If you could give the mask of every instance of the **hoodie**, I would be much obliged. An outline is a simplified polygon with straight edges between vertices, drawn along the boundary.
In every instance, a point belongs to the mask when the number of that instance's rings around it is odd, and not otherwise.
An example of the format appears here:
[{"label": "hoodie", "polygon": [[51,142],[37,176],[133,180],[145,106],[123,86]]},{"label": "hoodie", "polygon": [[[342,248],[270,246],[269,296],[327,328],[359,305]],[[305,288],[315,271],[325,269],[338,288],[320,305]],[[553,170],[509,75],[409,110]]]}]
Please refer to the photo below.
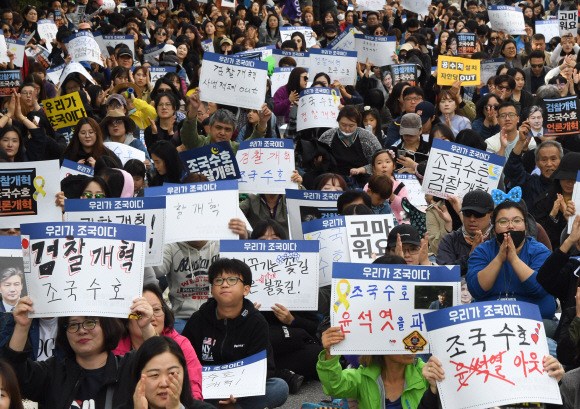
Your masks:
[{"label": "hoodie", "polygon": [[244,298],[241,313],[234,319],[217,319],[217,299],[211,298],[199,308],[200,309],[191,316],[182,333],[191,343],[197,354],[202,366],[215,365],[222,365],[243,359],[265,350],[267,354],[267,379],[274,376],[275,367],[272,347],[270,343],[268,323],[255,307],[251,301]]},{"label": "hoodie", "polygon": [[[135,138],[132,133],[127,133],[124,140],[123,144],[126,145],[130,146],[134,148],[142,151],[145,153],[146,159],[152,162],[148,153],[147,149],[141,140]],[[108,136],[104,136],[103,140],[105,141],[103,142],[114,142],[111,137],[110,135]]]}]

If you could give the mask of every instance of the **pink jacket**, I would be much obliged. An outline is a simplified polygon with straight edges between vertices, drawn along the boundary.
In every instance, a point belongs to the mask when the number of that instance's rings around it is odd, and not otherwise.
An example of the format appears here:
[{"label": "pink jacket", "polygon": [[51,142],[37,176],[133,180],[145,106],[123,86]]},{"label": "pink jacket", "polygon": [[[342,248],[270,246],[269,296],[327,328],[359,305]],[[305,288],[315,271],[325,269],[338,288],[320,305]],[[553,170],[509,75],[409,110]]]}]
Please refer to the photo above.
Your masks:
[{"label": "pink jacket", "polygon": [[[402,204],[402,198],[405,197],[409,200],[408,193],[405,186],[398,192],[398,193],[395,197],[394,201],[390,203],[391,208],[399,224],[406,223],[408,224],[410,222],[405,222],[402,220],[401,213],[403,211]],[[392,177],[393,183],[393,193],[397,188],[402,182],[396,180]],[[366,184],[363,190],[366,192],[368,188],[368,183]]]},{"label": "pink jacket", "polygon": [[[189,373],[191,387],[194,399],[203,400],[202,391],[202,368],[195,351],[188,339],[178,334],[178,332],[173,329],[169,330],[167,327],[161,335],[169,337],[175,340],[180,346],[184,354],[186,360]],[[127,336],[121,339],[116,349],[112,351],[115,355],[124,355],[132,349],[130,336]]]}]

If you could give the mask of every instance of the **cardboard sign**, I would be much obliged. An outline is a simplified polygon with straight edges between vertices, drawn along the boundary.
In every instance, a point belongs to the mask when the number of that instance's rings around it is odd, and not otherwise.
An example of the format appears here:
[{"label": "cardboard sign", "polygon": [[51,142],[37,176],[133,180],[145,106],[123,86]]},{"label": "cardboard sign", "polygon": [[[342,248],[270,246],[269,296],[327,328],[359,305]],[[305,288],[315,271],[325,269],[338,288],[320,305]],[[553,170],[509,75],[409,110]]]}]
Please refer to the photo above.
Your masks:
[{"label": "cardboard sign", "polygon": [[357,11],[376,11],[383,10],[384,7],[386,3],[386,0],[358,0],[357,3]]},{"label": "cardboard sign", "polygon": [[442,368],[445,372],[445,379],[437,384],[443,409],[460,409],[465,408],[480,409],[520,402],[543,402],[555,404],[563,404],[556,378],[551,378],[543,369],[543,358],[549,355],[543,322],[537,305],[522,302],[506,301],[488,301],[462,305],[425,314],[425,319],[431,351],[442,363]]},{"label": "cardboard sign", "polygon": [[56,39],[56,35],[58,31],[58,27],[53,20],[44,19],[37,22],[37,30],[40,38],[46,40],[45,46],[50,53],[52,50],[52,40]]},{"label": "cardboard sign", "polygon": [[204,101],[236,106],[249,109],[261,110],[265,99],[268,71],[268,63],[264,62],[233,57],[217,54],[205,53],[203,65],[201,71],[199,86],[201,97]]},{"label": "cardboard sign", "polygon": [[54,222],[21,225],[22,241],[26,282],[30,296],[34,303],[34,313],[29,313],[30,318],[70,316],[97,316],[127,318],[134,299],[141,296],[143,283],[143,265],[146,228],[142,226],[97,223]]},{"label": "cardboard sign", "polygon": [[201,44],[204,51],[205,52],[213,53],[215,52],[213,42],[211,39],[207,39],[209,40],[202,41]]},{"label": "cardboard sign", "polygon": [[[346,339],[331,347],[331,354],[363,354],[380,355],[428,353],[430,349],[423,317],[430,309],[445,308],[460,304],[460,266],[426,266],[336,263],[333,265],[332,282],[331,326],[340,326]],[[444,291],[446,296],[438,297]]]},{"label": "cardboard sign", "polygon": [[433,141],[422,187],[423,192],[444,199],[454,196],[462,197],[467,193],[477,189],[485,191],[491,194],[492,190],[497,188],[503,169],[505,158],[498,155],[438,139]]},{"label": "cardboard sign", "polygon": [[311,27],[297,26],[292,26],[290,27],[280,27],[279,32],[280,30],[281,42],[291,40],[292,34],[299,32],[303,34],[305,38],[306,42],[305,46],[308,49],[315,45],[316,45],[316,38],[314,37],[314,33]]},{"label": "cardboard sign", "polygon": [[64,40],[69,54],[72,58],[72,61],[78,61],[76,62],[86,61],[96,63],[103,66],[101,55],[98,44],[90,31],[81,31]]},{"label": "cardboard sign", "polygon": [[497,68],[501,65],[505,63],[505,58],[496,58],[494,59],[482,60],[480,63],[480,82],[487,84],[488,79],[496,75]]},{"label": "cardboard sign", "polygon": [[[279,63],[281,59],[285,57],[289,57],[293,58],[296,62],[298,67],[302,67],[308,69],[310,66],[310,52],[303,52],[287,51],[275,49],[271,51],[276,63],[276,67],[279,67]],[[290,68],[295,68],[293,67],[287,67]]]},{"label": "cardboard sign", "polygon": [[[574,38],[576,36],[576,32],[578,27],[578,10],[558,10],[558,19],[559,35],[560,37],[571,34]],[[548,39],[545,40],[549,41]]]},{"label": "cardboard sign", "polygon": [[357,51],[348,51],[321,49],[312,48],[310,51],[310,65],[309,74],[314,77],[320,72],[328,74],[332,84],[336,79],[343,85],[354,85],[356,78]]},{"label": "cardboard sign", "polygon": [[424,16],[429,14],[429,8],[431,4],[431,0],[402,0],[401,5],[404,9]]},{"label": "cardboard sign", "polygon": [[66,221],[79,222],[112,223],[141,226],[146,226],[147,230],[145,249],[145,267],[159,266],[163,264],[163,256],[165,221],[166,197],[162,197],[103,199],[65,199],[65,215]]},{"label": "cardboard sign", "polygon": [[356,46],[354,34],[360,34],[360,32],[350,24],[346,29],[335,38],[331,43],[327,45],[326,49],[331,49],[347,51],[356,51]]},{"label": "cardboard sign", "polygon": [[566,97],[557,99],[548,99],[542,100],[543,110],[543,120],[544,136],[551,136],[570,135],[577,134],[580,130],[579,122],[577,112],[577,101],[575,96]]},{"label": "cardboard sign", "polygon": [[373,253],[377,258],[387,254],[387,238],[391,229],[395,227],[394,222],[393,215],[363,215],[349,216],[345,217],[346,231],[351,263],[373,263]]},{"label": "cardboard sign", "polygon": [[417,66],[414,64],[395,64],[391,66],[392,70],[393,84],[401,82],[408,82],[412,86],[416,86],[418,78],[417,71]]},{"label": "cardboard sign", "polygon": [[60,168],[60,179],[61,181],[65,178],[72,175],[83,175],[92,177],[94,174],[94,170],[92,167],[75,162],[71,161],[67,159],[64,159],[62,164]]},{"label": "cardboard sign", "polygon": [[190,173],[200,173],[206,176],[210,181],[232,179],[240,179],[240,171],[229,141],[225,141],[181,152],[179,155],[184,164],[188,169]]},{"label": "cardboard sign", "polygon": [[292,139],[256,139],[241,142],[236,155],[236,159],[238,164],[241,177],[239,184],[240,193],[273,194],[284,194],[287,189],[298,189],[298,185],[290,180],[295,167],[294,154],[294,144]]},{"label": "cardboard sign", "polygon": [[471,56],[475,51],[475,33],[458,33],[457,36],[458,40],[457,49],[457,54],[461,56]]},{"label": "cardboard sign", "polygon": [[12,95],[13,91],[18,91],[22,84],[21,70],[7,70],[0,72],[0,96],[8,96]]},{"label": "cardboard sign", "polygon": [[338,197],[344,192],[316,191],[308,191],[290,189],[286,191],[286,201],[288,213],[288,222],[290,238],[294,240],[299,240],[303,238],[302,223],[308,221],[339,216],[336,204]]},{"label": "cardboard sign", "polygon": [[151,77],[151,83],[152,83],[154,87],[157,81],[157,80],[165,76],[167,73],[172,72],[176,72],[176,67],[157,67],[153,66],[155,67],[150,67],[149,70]]},{"label": "cardboard sign", "polygon": [[441,55],[438,60],[437,73],[437,83],[440,85],[452,85],[456,81],[462,81],[462,86],[475,85],[480,85],[480,60],[468,59],[446,56]]},{"label": "cardboard sign", "polygon": [[6,41],[7,49],[15,55],[15,59],[13,60],[13,64],[18,67],[22,67],[25,49],[25,42],[21,40],[12,39],[7,37],[5,40]]},{"label": "cardboard sign", "polygon": [[337,118],[339,113],[340,97],[340,92],[335,89],[327,88],[315,87],[305,89],[300,92],[300,97],[298,103],[297,116],[296,121],[297,131],[313,128],[322,127],[337,127]]},{"label": "cardboard sign", "polygon": [[332,268],[333,264],[338,262],[349,263],[350,259],[349,247],[347,239],[346,225],[344,216],[339,216],[335,217],[327,218],[303,222],[302,225],[304,240],[314,240],[319,242],[319,287],[330,285],[332,281]]},{"label": "cardboard sign", "polygon": [[408,195],[409,202],[415,206],[415,207],[426,206],[428,205],[425,199],[425,194],[422,190],[422,187],[415,175],[407,174],[396,174],[396,180],[403,183],[407,191]]},{"label": "cardboard sign", "polygon": [[59,97],[42,101],[46,114],[51,125],[57,129],[76,125],[80,119],[87,116],[86,112],[78,91]]},{"label": "cardboard sign", "polygon": [[225,241],[221,240],[220,245],[220,257],[238,259],[247,264],[251,269],[253,282],[250,293],[247,298],[253,302],[261,304],[260,311],[271,311],[271,307],[278,303],[290,310],[317,311],[318,307],[318,279],[319,275],[318,256],[319,244],[313,241],[261,240],[239,240]]},{"label": "cardboard sign", "polygon": [[357,61],[364,64],[367,60],[377,66],[381,66],[390,65],[394,63],[392,56],[396,54],[396,37],[374,36],[363,34],[355,34],[356,51],[358,52],[358,57]]},{"label": "cardboard sign", "polygon": [[513,7],[512,6],[494,5],[496,6],[488,5],[488,14],[490,21],[492,30],[497,31],[503,30],[508,34],[520,35],[521,34],[526,35],[525,28],[524,18],[522,10],[519,6]]},{"label": "cardboard sign", "polygon": [[552,38],[560,36],[559,31],[559,24],[558,20],[535,20],[535,30],[536,34],[543,34],[547,42]]},{"label": "cardboard sign", "polygon": [[146,156],[144,151],[134,148],[128,145],[122,143],[112,142],[104,142],[104,145],[115,153],[120,160],[122,161],[123,165],[128,161],[132,159],[136,159],[142,162],[146,161]]}]

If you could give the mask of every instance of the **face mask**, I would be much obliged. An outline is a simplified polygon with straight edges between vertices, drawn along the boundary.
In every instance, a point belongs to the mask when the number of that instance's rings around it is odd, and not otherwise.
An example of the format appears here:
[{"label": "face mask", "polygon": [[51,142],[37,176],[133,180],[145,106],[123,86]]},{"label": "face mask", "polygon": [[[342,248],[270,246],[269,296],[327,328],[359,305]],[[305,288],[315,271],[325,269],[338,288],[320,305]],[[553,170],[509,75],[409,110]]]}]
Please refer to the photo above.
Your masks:
[{"label": "face mask", "polygon": [[420,77],[421,75],[421,69],[417,68],[417,77]]},{"label": "face mask", "polygon": [[496,234],[496,238],[498,243],[502,245],[505,238],[505,233],[509,233],[514,244],[515,248],[517,248],[522,244],[525,239],[526,233],[525,235],[525,231],[508,231],[510,232],[505,232],[500,234]]},{"label": "face mask", "polygon": [[346,133],[341,130],[340,131],[341,135],[345,137],[349,137],[353,135],[354,133],[355,132],[347,133]]}]

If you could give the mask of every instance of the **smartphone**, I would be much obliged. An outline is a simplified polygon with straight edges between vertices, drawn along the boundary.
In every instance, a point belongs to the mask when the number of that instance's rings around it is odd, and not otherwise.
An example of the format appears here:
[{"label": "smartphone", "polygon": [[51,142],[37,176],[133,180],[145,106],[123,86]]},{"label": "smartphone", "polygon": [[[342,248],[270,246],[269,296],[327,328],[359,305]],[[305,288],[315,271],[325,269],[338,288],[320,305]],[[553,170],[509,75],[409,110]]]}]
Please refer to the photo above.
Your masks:
[{"label": "smartphone", "polygon": [[398,149],[397,156],[398,158],[403,157],[407,156],[406,155],[406,150],[402,149]]}]

